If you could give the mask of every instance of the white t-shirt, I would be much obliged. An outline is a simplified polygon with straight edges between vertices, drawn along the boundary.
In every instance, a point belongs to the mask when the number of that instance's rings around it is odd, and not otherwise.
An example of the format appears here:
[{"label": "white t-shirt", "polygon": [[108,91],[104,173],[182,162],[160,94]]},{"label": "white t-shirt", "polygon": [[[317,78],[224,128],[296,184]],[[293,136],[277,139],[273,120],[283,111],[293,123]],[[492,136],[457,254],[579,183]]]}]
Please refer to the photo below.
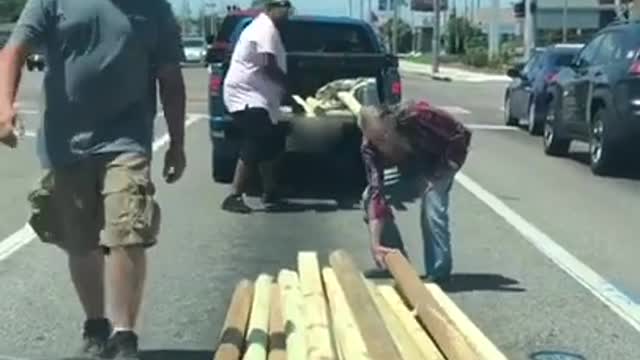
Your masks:
[{"label": "white t-shirt", "polygon": [[269,112],[272,122],[276,124],[280,116],[280,110],[281,100],[285,90],[267,76],[263,68],[264,64],[260,53],[269,53],[275,56],[278,66],[286,73],[287,69],[286,54],[279,32],[272,21],[266,14],[262,13],[242,32],[237,42],[223,86],[224,102],[230,112],[242,111],[248,107],[264,108]]}]

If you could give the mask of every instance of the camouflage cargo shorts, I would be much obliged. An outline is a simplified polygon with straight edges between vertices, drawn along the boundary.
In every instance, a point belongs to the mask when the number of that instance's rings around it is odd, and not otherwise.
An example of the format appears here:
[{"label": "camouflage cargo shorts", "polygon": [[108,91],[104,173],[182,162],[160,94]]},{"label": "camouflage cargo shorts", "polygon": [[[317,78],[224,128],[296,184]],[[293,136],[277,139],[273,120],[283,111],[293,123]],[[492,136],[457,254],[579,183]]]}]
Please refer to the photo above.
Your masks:
[{"label": "camouflage cargo shorts", "polygon": [[150,247],[156,244],[160,225],[160,208],[154,198],[155,188],[150,175],[150,160],[146,156],[132,153],[116,155],[103,155],[93,157],[67,167],[45,172],[28,196],[31,208],[30,225],[43,242],[56,245],[71,253],[84,253],[101,248],[107,250],[111,248],[125,246],[137,246]]}]

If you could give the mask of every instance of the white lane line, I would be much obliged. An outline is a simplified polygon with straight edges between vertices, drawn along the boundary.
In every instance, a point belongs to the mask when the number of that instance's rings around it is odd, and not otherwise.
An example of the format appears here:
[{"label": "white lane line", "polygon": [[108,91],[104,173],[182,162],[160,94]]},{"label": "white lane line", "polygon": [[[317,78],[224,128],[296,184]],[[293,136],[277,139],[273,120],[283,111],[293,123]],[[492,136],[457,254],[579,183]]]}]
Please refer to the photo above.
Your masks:
[{"label": "white lane line", "polygon": [[459,106],[445,105],[447,106],[435,106],[443,110],[448,112],[453,115],[467,115],[471,114],[471,111]]},{"label": "white lane line", "polygon": [[498,125],[484,124],[466,124],[465,122],[465,126],[473,130],[507,130],[512,131],[519,130],[519,128],[515,126]]},{"label": "white lane line", "polygon": [[458,183],[484,203],[513,227],[528,241],[542,253],[594,295],[636,330],[640,332],[640,305],[632,300],[588,266],[580,261],[559,245],[546,234],[523,218],[495,196],[483,188],[470,178],[462,173],[458,173],[456,179]]},{"label": "white lane line", "polygon": [[[36,236],[29,224],[25,224],[22,228],[0,242],[0,262],[4,260],[36,238]],[[153,144],[153,151],[156,151],[168,143],[170,139],[168,134],[164,134],[164,135],[155,140]],[[203,114],[189,114],[187,117],[185,127],[189,127],[196,122],[204,118]]]},{"label": "white lane line", "polygon": [[40,111],[36,110],[25,109],[23,110],[18,110],[18,115],[36,115],[40,114]]}]

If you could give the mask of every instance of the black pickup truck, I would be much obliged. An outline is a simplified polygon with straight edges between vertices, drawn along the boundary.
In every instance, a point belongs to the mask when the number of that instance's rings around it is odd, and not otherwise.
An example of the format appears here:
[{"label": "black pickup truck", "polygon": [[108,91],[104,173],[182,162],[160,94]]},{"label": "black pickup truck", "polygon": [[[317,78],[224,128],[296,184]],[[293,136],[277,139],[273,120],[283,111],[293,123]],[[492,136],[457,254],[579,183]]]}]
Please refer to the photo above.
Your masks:
[{"label": "black pickup truck", "polygon": [[[298,137],[297,120],[308,122],[301,107],[293,99],[292,95],[298,95],[304,98],[315,95],[318,89],[335,80],[359,78],[370,79],[371,90],[368,98],[375,98],[374,102],[393,104],[401,101],[402,89],[397,57],[387,53],[370,25],[357,19],[341,17],[307,16],[293,16],[280,32],[287,52],[288,72],[290,88],[289,95],[282,105],[285,116],[279,123],[288,138],[287,152],[305,153],[322,151],[335,157],[336,162],[353,162],[346,167],[362,166],[359,154],[361,135],[355,117],[346,113],[347,121],[326,116],[314,119],[314,126],[325,124],[334,128],[338,122],[340,131],[333,131],[331,138],[326,138],[325,147],[305,146],[310,143]],[[224,79],[235,43],[242,31],[253,20],[254,16],[248,16],[238,22],[231,36],[227,52],[221,62],[219,56],[209,59],[209,93],[210,133],[212,144],[212,173],[215,181],[225,183],[232,179],[238,154],[238,134],[223,103],[222,92]]]}]

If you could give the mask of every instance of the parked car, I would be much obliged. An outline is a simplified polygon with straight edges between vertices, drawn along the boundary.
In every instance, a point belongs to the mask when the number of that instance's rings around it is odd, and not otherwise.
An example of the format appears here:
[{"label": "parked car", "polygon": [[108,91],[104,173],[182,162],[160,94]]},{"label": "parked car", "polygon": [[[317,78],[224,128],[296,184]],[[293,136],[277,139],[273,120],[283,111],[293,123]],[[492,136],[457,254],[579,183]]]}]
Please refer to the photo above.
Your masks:
[{"label": "parked car", "polygon": [[534,52],[530,58],[521,68],[517,66],[508,70],[506,74],[513,79],[505,91],[504,108],[505,124],[512,126],[519,125],[521,119],[527,119],[527,129],[533,135],[542,135],[544,123],[549,106],[548,86],[550,82],[563,66],[568,66],[583,45],[579,44],[556,44]]},{"label": "parked car", "polygon": [[185,37],[182,41],[182,45],[184,53],[185,59],[182,65],[203,65],[207,63],[205,61],[207,53],[207,45],[205,39],[200,37]]},{"label": "parked car", "polygon": [[550,87],[551,103],[544,127],[544,149],[547,154],[557,156],[566,155],[573,140],[588,142],[590,154],[589,158],[592,171],[599,175],[609,174],[615,169],[618,162],[637,163],[637,157],[631,157],[639,150],[640,132],[640,60],[638,56],[640,45],[640,22],[612,24],[598,32],[579,53],[569,67],[563,68],[554,78]]},{"label": "parked car", "polygon": [[[305,16],[293,16],[281,31],[282,38],[287,54],[287,61],[289,86],[289,95],[298,94],[303,98],[315,95],[318,89],[335,80],[354,78],[373,78],[373,92],[377,101],[392,104],[400,102],[402,89],[397,57],[387,53],[370,25],[364,21],[343,17]],[[240,137],[223,102],[223,83],[231,59],[226,55],[223,62],[210,61],[209,98],[210,130],[212,145],[212,174],[215,181],[224,183],[232,180],[238,155]],[[322,152],[329,154],[335,153],[335,166],[347,169],[357,169],[362,166],[359,150],[361,135],[355,118],[348,115],[350,119],[340,126],[340,130]],[[312,151],[305,148],[305,142],[296,138],[295,125],[284,118],[279,124],[283,132],[287,134],[290,143],[300,147],[288,147],[287,151],[304,154]],[[230,37],[230,54],[241,32],[253,19],[249,17],[238,22]],[[282,105],[291,108],[291,119],[295,119],[296,114],[303,112],[301,107],[288,95]],[[322,116],[317,119],[318,124],[325,124],[332,129],[340,119],[334,119],[329,116]],[[362,174],[362,184],[364,184],[364,170],[355,172]]]}]

